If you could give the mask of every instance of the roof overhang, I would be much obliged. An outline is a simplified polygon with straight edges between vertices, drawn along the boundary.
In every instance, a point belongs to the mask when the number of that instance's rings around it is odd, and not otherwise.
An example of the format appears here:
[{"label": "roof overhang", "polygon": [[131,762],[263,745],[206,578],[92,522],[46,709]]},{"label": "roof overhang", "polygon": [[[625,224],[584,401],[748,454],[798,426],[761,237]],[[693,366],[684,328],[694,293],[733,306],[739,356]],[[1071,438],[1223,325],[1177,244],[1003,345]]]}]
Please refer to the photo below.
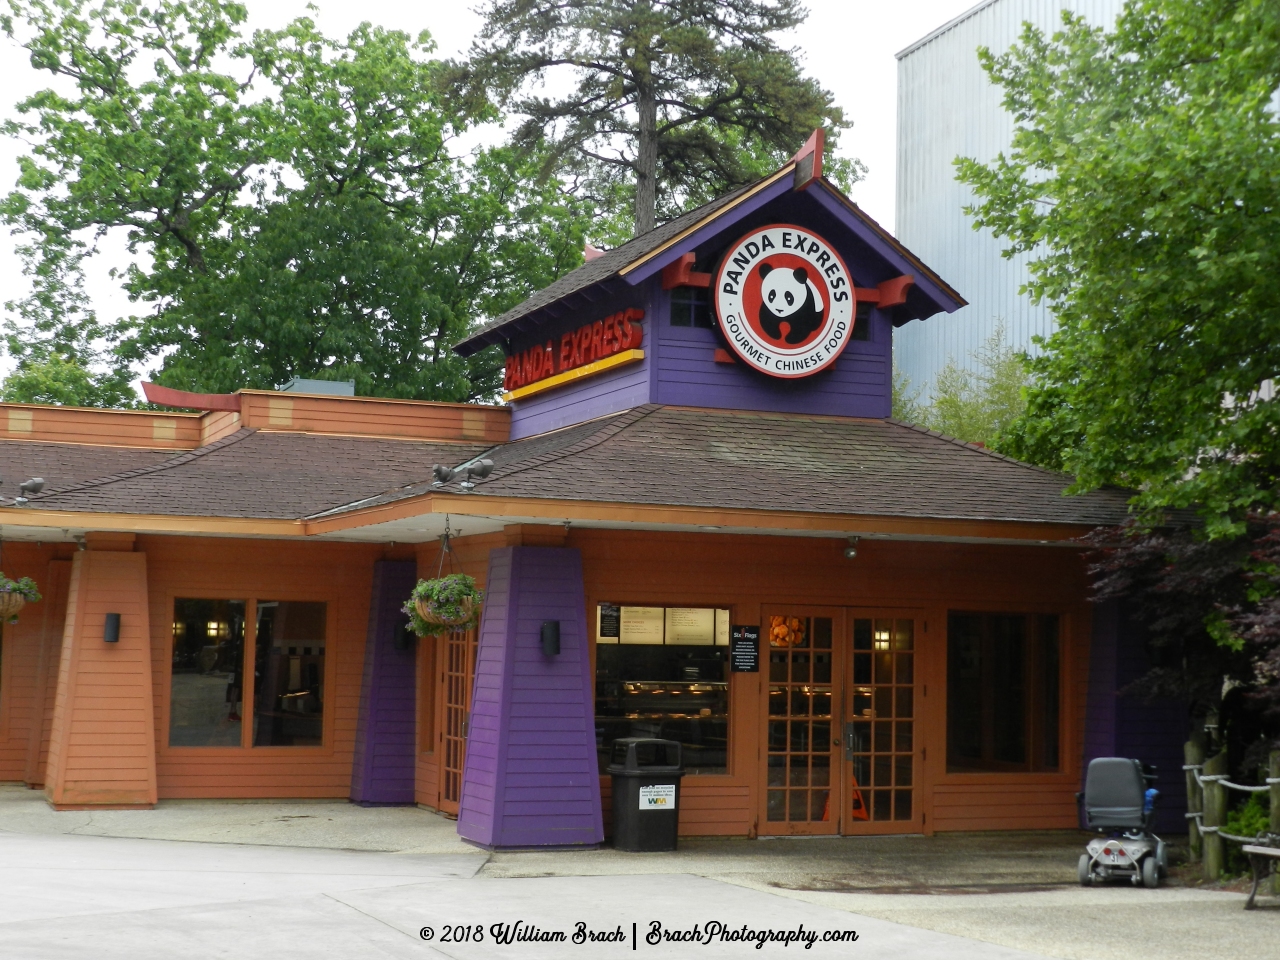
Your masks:
[{"label": "roof overhang", "polygon": [[371,542],[426,542],[441,536],[447,518],[470,521],[466,533],[495,532],[512,523],[565,523],[577,528],[687,532],[710,534],[883,539],[911,541],[1054,545],[1080,547],[1078,539],[1093,529],[1093,525],[1041,522],[1004,518],[933,517],[927,518],[790,511],[768,511],[712,507],[507,497],[433,492],[394,502],[296,520],[47,511],[29,508],[0,510],[0,527],[8,540],[70,541],[87,531],[187,536]]}]

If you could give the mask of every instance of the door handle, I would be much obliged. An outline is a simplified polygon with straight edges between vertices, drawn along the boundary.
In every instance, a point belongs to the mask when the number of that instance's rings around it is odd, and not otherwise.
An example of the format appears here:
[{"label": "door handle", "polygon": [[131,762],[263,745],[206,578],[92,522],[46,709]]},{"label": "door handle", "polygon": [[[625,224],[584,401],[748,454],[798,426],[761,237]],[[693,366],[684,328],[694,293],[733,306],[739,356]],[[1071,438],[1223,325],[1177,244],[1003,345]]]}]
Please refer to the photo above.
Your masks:
[{"label": "door handle", "polygon": [[843,737],[844,743],[844,750],[845,760],[853,760],[853,722],[846,722],[844,725],[844,733]]}]

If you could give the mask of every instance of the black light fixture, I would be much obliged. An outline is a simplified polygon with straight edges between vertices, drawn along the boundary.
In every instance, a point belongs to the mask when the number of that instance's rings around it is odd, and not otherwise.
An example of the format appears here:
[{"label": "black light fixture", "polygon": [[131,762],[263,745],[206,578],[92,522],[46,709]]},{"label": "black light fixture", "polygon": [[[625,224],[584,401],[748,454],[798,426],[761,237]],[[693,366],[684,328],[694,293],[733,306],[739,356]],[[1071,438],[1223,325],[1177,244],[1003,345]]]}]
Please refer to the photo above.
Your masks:
[{"label": "black light fixture", "polygon": [[117,643],[119,640],[121,617],[121,613],[108,613],[105,615],[103,641],[109,643]]},{"label": "black light fixture", "polygon": [[559,656],[561,650],[560,643],[560,623],[557,619],[542,622],[540,634],[543,655],[549,657]]},{"label": "black light fixture", "polygon": [[394,649],[401,651],[412,649],[417,639],[410,622],[406,620],[395,634],[393,642]]},{"label": "black light fixture", "polygon": [[848,537],[848,544],[844,550],[844,557],[848,559],[854,559],[857,555],[857,547],[860,538],[856,536]]}]

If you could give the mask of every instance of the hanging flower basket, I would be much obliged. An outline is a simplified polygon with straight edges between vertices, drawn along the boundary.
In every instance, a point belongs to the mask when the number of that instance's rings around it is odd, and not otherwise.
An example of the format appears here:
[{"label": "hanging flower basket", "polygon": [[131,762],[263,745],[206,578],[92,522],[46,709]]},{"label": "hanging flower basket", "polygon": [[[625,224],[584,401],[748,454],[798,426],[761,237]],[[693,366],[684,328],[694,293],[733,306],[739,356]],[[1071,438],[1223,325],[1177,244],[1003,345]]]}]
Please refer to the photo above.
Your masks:
[{"label": "hanging flower basket", "polygon": [[476,587],[474,579],[466,574],[451,574],[437,579],[419,581],[403,609],[410,617],[412,628],[418,636],[428,636],[469,629],[477,624],[484,593]]},{"label": "hanging flower basket", "polygon": [[0,620],[10,623],[16,623],[18,614],[28,602],[36,602],[42,599],[36,584],[31,578],[24,577],[14,581],[8,578],[0,571]]}]

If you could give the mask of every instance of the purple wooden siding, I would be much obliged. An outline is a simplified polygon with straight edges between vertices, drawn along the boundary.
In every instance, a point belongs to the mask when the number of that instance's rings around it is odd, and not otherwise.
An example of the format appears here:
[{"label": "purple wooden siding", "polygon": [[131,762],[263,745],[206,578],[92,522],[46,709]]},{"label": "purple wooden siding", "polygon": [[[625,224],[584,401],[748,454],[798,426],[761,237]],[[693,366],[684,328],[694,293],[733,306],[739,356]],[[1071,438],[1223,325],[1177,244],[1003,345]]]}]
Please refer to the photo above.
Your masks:
[{"label": "purple wooden siding", "polygon": [[[472,709],[457,830],[464,839],[489,847],[599,844],[604,840],[595,745],[592,681],[588,649],[581,557],[575,548],[508,547],[491,551],[486,602],[480,631]],[[540,626],[546,620],[560,621],[561,654],[550,659],[541,653]]]},{"label": "purple wooden siding", "polygon": [[639,307],[646,312],[641,325],[644,335],[642,346],[646,357],[639,362],[512,403],[511,440],[522,439],[632,408],[650,402],[650,369],[654,348],[652,337],[655,332],[653,316],[654,301],[661,292],[657,281],[638,290],[626,290],[625,295],[602,301],[600,306],[540,329],[540,338],[513,340],[513,349],[520,351],[537,342],[552,341],[554,349],[559,349],[560,338],[564,333],[629,307]]},{"label": "purple wooden siding", "polygon": [[398,650],[395,643],[407,620],[401,608],[416,583],[416,564],[412,561],[379,561],[375,564],[352,776],[351,800],[362,805],[414,804],[415,796],[414,780],[416,721],[416,686],[415,653],[412,645]]},{"label": "purple wooden siding", "polygon": [[1169,833],[1185,833],[1186,782],[1181,767],[1183,760],[1183,745],[1189,732],[1187,705],[1163,699],[1150,703],[1123,690],[1149,669],[1142,627],[1132,621],[1115,601],[1095,605],[1084,750],[1084,770],[1091,759],[1101,756],[1132,757],[1156,766],[1160,793],[1155,829]]},{"label": "purple wooden siding", "polygon": [[790,380],[770,377],[748,368],[744,363],[728,364],[714,362],[714,350],[724,347],[716,331],[669,326],[669,306],[664,299],[661,309],[654,311],[657,330],[657,358],[653,368],[653,402],[676,405],[876,418],[890,416],[891,325],[875,310],[870,320],[873,340],[850,342],[830,370],[809,377]]}]

